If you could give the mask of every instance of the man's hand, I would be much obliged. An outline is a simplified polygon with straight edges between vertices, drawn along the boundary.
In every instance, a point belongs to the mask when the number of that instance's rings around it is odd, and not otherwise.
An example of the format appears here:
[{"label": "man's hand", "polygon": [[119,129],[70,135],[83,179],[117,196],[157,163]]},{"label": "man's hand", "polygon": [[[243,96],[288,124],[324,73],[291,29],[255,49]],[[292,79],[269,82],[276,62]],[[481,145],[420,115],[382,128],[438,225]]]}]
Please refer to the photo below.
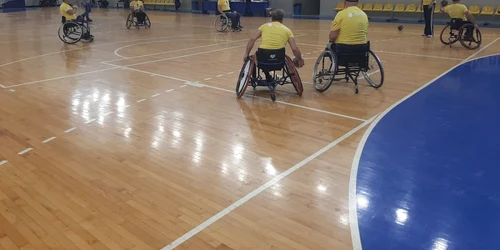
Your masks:
[{"label": "man's hand", "polygon": [[302,68],[305,64],[304,60],[305,59],[301,58],[296,60],[298,60],[298,68]]},{"label": "man's hand", "polygon": [[247,54],[245,54],[243,60],[243,62],[246,62],[248,57],[250,56]]},{"label": "man's hand", "polygon": [[474,24],[475,29],[479,30],[479,26],[476,24]]}]

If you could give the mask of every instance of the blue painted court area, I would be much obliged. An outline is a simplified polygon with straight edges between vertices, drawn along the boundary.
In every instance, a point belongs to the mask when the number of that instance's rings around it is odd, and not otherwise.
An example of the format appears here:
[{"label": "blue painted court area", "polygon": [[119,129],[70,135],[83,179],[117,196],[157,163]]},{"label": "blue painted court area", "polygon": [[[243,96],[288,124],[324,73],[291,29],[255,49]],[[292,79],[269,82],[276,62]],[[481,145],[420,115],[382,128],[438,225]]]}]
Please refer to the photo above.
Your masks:
[{"label": "blue painted court area", "polygon": [[357,180],[357,206],[359,229],[363,250],[457,249],[478,250],[500,249],[500,76],[500,56],[493,56],[466,63],[454,69],[386,114],[373,129],[367,140],[360,159]]}]

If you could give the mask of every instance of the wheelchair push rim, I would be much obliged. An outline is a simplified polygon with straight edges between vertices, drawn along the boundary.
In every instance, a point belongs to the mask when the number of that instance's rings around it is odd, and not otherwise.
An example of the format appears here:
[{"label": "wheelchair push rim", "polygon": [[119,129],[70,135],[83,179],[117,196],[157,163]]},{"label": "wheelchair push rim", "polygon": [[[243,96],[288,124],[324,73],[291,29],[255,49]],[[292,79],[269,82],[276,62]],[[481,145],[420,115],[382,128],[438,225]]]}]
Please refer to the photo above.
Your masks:
[{"label": "wheelchair push rim", "polygon": [[241,98],[244,94],[248,85],[251,80],[253,72],[255,69],[255,64],[254,60],[252,55],[252,57],[247,58],[243,65],[241,70],[239,76],[236,88],[236,93],[238,98]]},{"label": "wheelchair push rim", "polygon": [[146,28],[150,28],[151,27],[151,23],[149,18],[146,14],[145,18],[144,23],[145,21],[145,26]]},{"label": "wheelchair push rim", "polygon": [[[457,42],[458,41],[458,37],[452,33],[451,27],[452,26],[448,24],[442,31],[440,37],[441,42],[445,45],[451,45]],[[448,37],[446,37],[444,36],[448,35]]]},{"label": "wheelchair push rim", "polygon": [[229,20],[226,18],[225,22],[222,17],[222,15],[218,15],[214,21],[214,25],[215,29],[219,32],[223,32],[227,30],[229,26]]},{"label": "wheelchair push rim", "polygon": [[[58,31],[58,35],[61,41],[68,44],[72,44],[76,43],[80,41],[83,35],[83,29],[80,25],[75,23],[68,22],[61,25]],[[64,26],[69,26],[67,27]]]},{"label": "wheelchair push rim", "polygon": [[[472,24],[466,24],[461,27],[459,31],[459,35],[460,39],[459,40],[462,45],[463,46],[468,49],[471,50],[477,49],[481,44],[482,42],[482,36],[480,30],[476,29],[475,28]],[[469,38],[465,37],[465,35],[467,28],[472,28],[472,37]]]},{"label": "wheelchair push rim", "polygon": [[303,87],[301,79],[297,69],[294,64],[292,60],[289,56],[286,56],[285,69],[286,73],[290,78],[291,82],[299,96],[302,96],[303,91]]},{"label": "wheelchair push rim", "polygon": [[129,28],[133,25],[134,21],[134,18],[132,13],[130,13],[127,18],[126,24],[126,28],[129,29],[131,29]]},{"label": "wheelchair push rim", "polygon": [[333,53],[329,50],[325,50],[318,58],[316,62],[314,67],[313,78],[313,84],[316,90],[320,92],[326,91],[332,85],[337,70],[337,66],[335,62],[335,57]]},{"label": "wheelchair push rim", "polygon": [[376,54],[372,51],[370,49],[369,54],[368,68],[366,71],[362,71],[363,78],[366,79],[369,84],[373,87],[378,89],[379,88],[383,85],[384,81],[384,72],[383,67],[380,60]]}]

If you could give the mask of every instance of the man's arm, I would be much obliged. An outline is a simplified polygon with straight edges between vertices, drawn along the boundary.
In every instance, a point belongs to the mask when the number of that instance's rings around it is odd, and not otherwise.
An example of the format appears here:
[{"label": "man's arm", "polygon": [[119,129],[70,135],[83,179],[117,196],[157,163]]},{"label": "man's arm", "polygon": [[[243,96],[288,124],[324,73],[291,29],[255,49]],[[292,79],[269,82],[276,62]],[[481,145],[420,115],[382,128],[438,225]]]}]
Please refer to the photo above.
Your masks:
[{"label": "man's arm", "polygon": [[329,41],[331,42],[335,42],[338,37],[339,33],[339,30],[334,30],[336,31],[330,31],[329,37]]},{"label": "man's arm", "polygon": [[246,51],[244,56],[244,60],[246,60],[246,59],[249,55],[254,46],[256,41],[262,36],[262,32],[261,30],[257,30],[259,31],[253,35],[249,40],[246,47]]},{"label": "man's arm", "polygon": [[219,3],[217,3],[217,8],[218,10],[221,14],[222,15],[227,18],[226,14],[223,12],[222,7],[222,3],[217,2]]},{"label": "man's arm", "polygon": [[471,15],[469,11],[467,11],[466,10],[465,15],[468,21],[472,22],[477,30],[478,28],[479,30],[479,27],[476,22],[475,19],[472,14]]},{"label": "man's arm", "polygon": [[296,59],[298,60],[299,64],[299,68],[303,66],[304,64],[304,60],[302,57],[301,52],[296,43],[294,37],[290,37],[288,40],[288,42]]}]

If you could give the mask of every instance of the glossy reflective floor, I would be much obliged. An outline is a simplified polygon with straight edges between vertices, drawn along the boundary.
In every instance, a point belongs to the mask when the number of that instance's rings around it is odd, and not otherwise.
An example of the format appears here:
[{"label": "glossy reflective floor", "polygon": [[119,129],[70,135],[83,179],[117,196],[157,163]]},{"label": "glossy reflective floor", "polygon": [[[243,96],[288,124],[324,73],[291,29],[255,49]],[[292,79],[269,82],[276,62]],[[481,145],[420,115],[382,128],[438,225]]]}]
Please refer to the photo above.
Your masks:
[{"label": "glossy reflective floor", "polygon": [[324,93],[318,93],[310,83],[313,64],[327,40],[330,21],[286,19],[285,23],[294,33],[308,64],[300,70],[304,85],[304,94],[299,98],[290,85],[279,88],[277,103],[272,103],[265,89],[251,90],[239,101],[234,91],[247,39],[267,18],[243,18],[244,33],[216,33],[212,27],[214,16],[151,12],[152,30],[125,29],[126,11],[93,11],[95,43],[64,45],[57,36],[60,18],[56,9],[0,14],[0,135],[0,249],[212,249],[352,249],[349,191],[351,168],[358,144],[370,123],[377,115],[444,72],[463,61],[500,52],[499,30],[483,29],[483,45],[480,50],[468,51],[458,44],[450,48],[441,44],[438,38],[429,39],[420,37],[422,26],[405,25],[404,31],[398,32],[396,24],[371,24],[369,34],[372,46],[383,62],[386,74],[384,86],[377,91],[361,80],[360,93],[355,95],[351,83],[337,83]]}]

